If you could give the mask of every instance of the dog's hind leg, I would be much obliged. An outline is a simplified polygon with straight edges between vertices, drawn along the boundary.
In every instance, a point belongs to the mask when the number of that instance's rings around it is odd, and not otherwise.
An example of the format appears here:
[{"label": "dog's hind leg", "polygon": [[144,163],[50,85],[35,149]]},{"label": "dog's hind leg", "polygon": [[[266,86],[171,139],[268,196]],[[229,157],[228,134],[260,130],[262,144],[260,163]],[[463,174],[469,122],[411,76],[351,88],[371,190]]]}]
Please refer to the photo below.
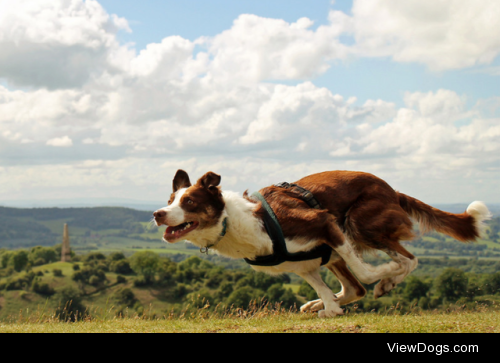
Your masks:
[{"label": "dog's hind leg", "polygon": [[395,286],[403,281],[405,277],[413,271],[417,267],[418,263],[418,259],[413,255],[407,251],[402,246],[398,245],[398,247],[393,250],[388,250],[384,251],[397,263],[404,267],[405,271],[401,274],[393,277],[383,279],[375,286],[374,291],[374,297],[378,298],[386,294],[396,287]]},{"label": "dog's hind leg", "polygon": [[[389,279],[401,275],[407,274],[408,264],[400,255],[410,259],[415,258],[400,246],[399,240],[411,240],[414,236],[412,230],[412,223],[407,214],[401,207],[395,195],[387,195],[383,198],[381,194],[375,194],[369,198],[361,199],[350,208],[346,215],[343,225],[345,235],[340,229],[334,217],[328,225],[329,238],[328,242],[342,258],[361,282],[368,284],[384,279]],[[360,255],[361,251],[375,249],[386,251],[396,251],[399,255],[392,255],[392,262],[375,266],[365,263]]]},{"label": "dog's hind leg", "polygon": [[385,278],[393,277],[401,274],[405,272],[405,267],[394,261],[377,266],[375,266],[365,263],[358,253],[349,239],[342,233],[332,217],[332,221],[328,224],[329,234],[329,239],[327,242],[340,256],[351,269],[358,279],[363,283],[370,284]]},{"label": "dog's hind leg", "polygon": [[316,304],[321,301],[322,301],[324,309],[318,312],[319,317],[322,318],[333,317],[339,315],[343,315],[343,311],[335,300],[338,298],[335,295],[331,290],[324,282],[321,277],[318,269],[313,271],[299,274],[304,280],[310,284],[317,293],[320,298],[321,299],[307,304],[301,307],[301,311],[309,311],[311,306]]}]

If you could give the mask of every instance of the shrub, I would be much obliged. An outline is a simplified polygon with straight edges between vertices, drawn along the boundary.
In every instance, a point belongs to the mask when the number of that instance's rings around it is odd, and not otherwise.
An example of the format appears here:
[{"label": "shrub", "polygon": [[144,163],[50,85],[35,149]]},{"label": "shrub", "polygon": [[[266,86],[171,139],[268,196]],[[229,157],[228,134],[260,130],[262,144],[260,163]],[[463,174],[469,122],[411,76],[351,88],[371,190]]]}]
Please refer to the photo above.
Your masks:
[{"label": "shrub", "polygon": [[28,254],[25,250],[21,250],[12,253],[8,261],[8,265],[13,267],[15,271],[19,272],[27,266],[29,260],[28,258]]},{"label": "shrub", "polygon": [[117,261],[124,260],[126,259],[125,255],[121,252],[116,252],[112,253],[108,256],[108,260],[113,261]]},{"label": "shrub", "polygon": [[151,285],[152,281],[148,280],[142,276],[138,276],[140,277],[135,278],[133,283],[135,287],[142,287]]},{"label": "shrub", "polygon": [[127,275],[131,274],[134,272],[130,266],[129,262],[126,260],[120,260],[116,261],[113,261],[110,266],[110,270],[113,272],[120,274]]},{"label": "shrub", "polygon": [[39,258],[37,259],[33,262],[33,266],[39,266],[43,265],[47,263],[43,258]]},{"label": "shrub", "polygon": [[22,276],[15,276],[11,278],[7,279],[7,280],[3,286],[4,289],[9,290],[22,290],[27,288],[31,286],[32,283],[36,276],[34,272],[30,272]]},{"label": "shrub", "polygon": [[311,301],[317,299],[318,299],[317,293],[316,292],[306,281],[302,281],[302,282],[298,291],[298,295],[303,296],[306,300]]},{"label": "shrub", "polygon": [[137,299],[134,294],[130,288],[121,288],[114,293],[112,297],[119,305],[122,305],[128,307],[133,307],[138,300]]},{"label": "shrub", "polygon": [[85,316],[86,316],[87,310],[83,304],[82,305],[81,297],[78,291],[70,287],[68,287],[60,290],[55,294],[54,298],[58,303],[58,307],[55,313],[58,318],[63,321],[74,321],[79,320]]},{"label": "shrub", "polygon": [[99,276],[95,275],[92,275],[89,280],[89,284],[93,286],[98,286],[102,281],[102,280]]},{"label": "shrub", "polygon": [[430,286],[423,282],[416,276],[409,276],[407,279],[405,288],[404,289],[404,297],[409,301],[418,300],[422,297],[427,296]]},{"label": "shrub", "polygon": [[29,260],[33,265],[38,266],[49,263],[55,262],[58,260],[58,256],[56,250],[50,247],[36,246],[31,249],[28,256]]},{"label": "shrub", "polygon": [[55,293],[54,289],[50,287],[48,283],[42,283],[37,280],[35,280],[32,285],[32,291],[38,294],[45,296],[51,296],[55,294]]},{"label": "shrub", "polygon": [[467,291],[467,287],[468,281],[464,271],[456,268],[446,268],[438,277],[435,281],[435,286],[437,294],[444,301],[450,302],[454,302],[466,295]]},{"label": "shrub", "polygon": [[96,252],[91,252],[84,257],[84,262],[98,261],[102,260],[106,260],[106,258],[102,253]]},{"label": "shrub", "polygon": [[263,292],[255,289],[249,286],[240,287],[233,291],[226,301],[229,306],[234,305],[234,307],[244,308],[248,308],[251,302],[256,300],[263,296]]},{"label": "shrub", "polygon": [[140,252],[136,252],[131,258],[131,262],[130,266],[136,273],[142,275],[143,279],[148,283],[149,283],[153,280],[155,275],[157,272],[160,260],[160,257],[156,253],[149,251],[142,251]]},{"label": "shrub", "polygon": [[189,292],[188,286],[182,283],[180,283],[176,285],[176,286],[173,290],[173,294],[175,298],[182,298],[188,294]]},{"label": "shrub", "polygon": [[299,302],[293,293],[290,289],[285,289],[282,284],[276,283],[271,286],[266,292],[265,296],[269,303],[273,304],[278,303],[282,303],[282,306],[288,308],[298,304]]}]

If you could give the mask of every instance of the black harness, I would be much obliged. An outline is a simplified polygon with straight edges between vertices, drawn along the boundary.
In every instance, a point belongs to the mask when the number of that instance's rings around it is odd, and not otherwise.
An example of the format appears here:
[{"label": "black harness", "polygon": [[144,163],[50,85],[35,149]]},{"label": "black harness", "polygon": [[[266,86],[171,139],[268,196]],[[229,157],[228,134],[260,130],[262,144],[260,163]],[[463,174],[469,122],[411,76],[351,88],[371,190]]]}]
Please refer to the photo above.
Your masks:
[{"label": "black harness", "polygon": [[[260,193],[256,192],[252,194],[253,198],[261,202],[265,212],[263,219],[265,228],[273,243],[273,254],[266,256],[258,256],[255,260],[245,259],[248,264],[258,266],[275,266],[285,262],[296,262],[316,259],[321,257],[322,261],[321,265],[325,265],[330,259],[332,251],[331,247],[325,244],[319,246],[310,251],[304,252],[289,253],[286,247],[285,239],[280,225],[274,212],[265,199]],[[312,208],[321,209],[320,205],[311,192],[295,184],[285,182],[274,185],[283,188],[291,188]]]}]

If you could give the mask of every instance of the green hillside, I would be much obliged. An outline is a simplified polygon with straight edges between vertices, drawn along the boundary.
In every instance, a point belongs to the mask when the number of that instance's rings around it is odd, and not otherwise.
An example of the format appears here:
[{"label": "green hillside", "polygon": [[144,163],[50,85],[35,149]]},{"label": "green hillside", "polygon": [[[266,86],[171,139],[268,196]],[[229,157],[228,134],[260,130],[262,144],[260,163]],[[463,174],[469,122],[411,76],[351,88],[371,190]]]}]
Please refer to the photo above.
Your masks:
[{"label": "green hillside", "polygon": [[[121,253],[104,254],[97,252],[74,256],[71,263],[57,262],[60,252],[56,248],[36,247],[29,250],[0,250],[0,321],[76,320],[144,317],[150,319],[169,319],[204,315],[224,316],[242,311],[271,309],[299,314],[297,308],[307,301],[317,299],[317,295],[308,284],[287,275],[275,277],[262,273],[257,273],[248,268],[227,268],[196,256],[176,262],[150,251],[139,251],[128,257]],[[429,260],[423,259],[423,270],[429,273],[424,276],[415,274],[409,277],[388,295],[376,300],[372,297],[374,284],[365,286],[368,291],[367,297],[346,307],[346,312],[386,314],[394,310],[400,314],[433,311],[461,310],[474,311],[479,307],[484,310],[497,309],[500,303],[500,281],[499,262],[458,260],[458,267],[449,267],[444,260],[435,259]],[[331,272],[323,270],[323,278],[333,291],[340,291],[340,286]],[[438,270],[428,269],[439,266]]]},{"label": "green hillside", "polygon": [[[114,316],[141,316],[146,315],[165,316],[172,313],[181,314],[190,307],[194,309],[203,308],[209,300],[211,305],[219,305],[247,307],[253,299],[264,299],[271,303],[283,303],[291,307],[304,301],[285,285],[291,282],[287,276],[276,277],[254,272],[249,269],[226,269],[195,256],[178,263],[150,251],[140,251],[128,258],[121,253],[113,253],[107,256],[101,253],[95,252],[80,256],[74,256],[72,263],[54,262],[49,260],[60,258],[57,250],[43,247],[36,247],[28,251],[22,250],[14,251],[0,250],[0,320],[8,320],[19,315],[19,311],[27,311],[51,314],[63,311],[70,300],[74,305],[67,310],[74,314],[94,316],[107,312]],[[25,257],[22,263],[15,263],[21,260],[20,255]],[[44,257],[50,261],[45,262],[40,260]]]}]

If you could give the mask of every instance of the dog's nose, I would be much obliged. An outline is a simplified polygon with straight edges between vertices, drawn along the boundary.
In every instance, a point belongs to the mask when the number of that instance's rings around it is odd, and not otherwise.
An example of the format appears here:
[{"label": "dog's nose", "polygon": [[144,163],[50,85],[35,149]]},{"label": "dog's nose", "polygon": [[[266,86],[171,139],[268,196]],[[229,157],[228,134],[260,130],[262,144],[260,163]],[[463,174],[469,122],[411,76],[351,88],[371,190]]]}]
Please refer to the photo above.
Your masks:
[{"label": "dog's nose", "polygon": [[165,217],[168,214],[165,211],[161,210],[154,212],[153,215],[156,219],[160,219]]}]

